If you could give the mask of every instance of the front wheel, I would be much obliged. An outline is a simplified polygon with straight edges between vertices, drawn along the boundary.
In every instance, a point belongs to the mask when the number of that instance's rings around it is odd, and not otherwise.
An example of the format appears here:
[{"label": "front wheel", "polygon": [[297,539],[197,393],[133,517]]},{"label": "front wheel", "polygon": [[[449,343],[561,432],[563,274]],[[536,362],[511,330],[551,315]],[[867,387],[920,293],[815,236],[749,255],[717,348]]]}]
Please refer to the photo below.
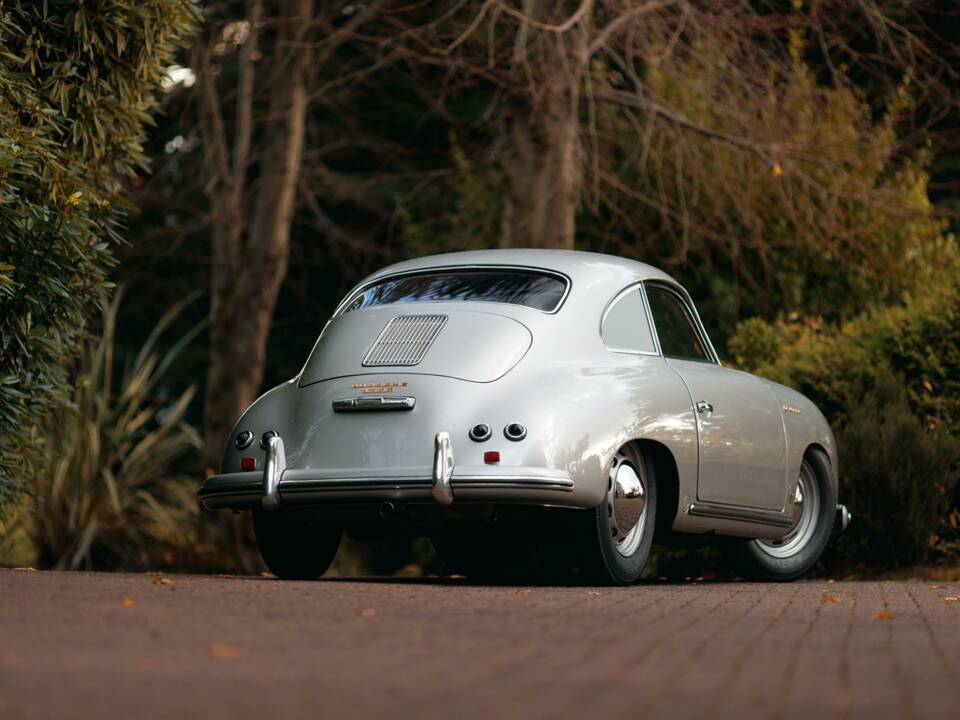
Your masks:
[{"label": "front wheel", "polygon": [[285,580],[305,580],[318,578],[328,569],[334,558],[340,542],[342,533],[340,529],[329,528],[307,518],[300,517],[283,511],[269,512],[258,508],[253,513],[254,528],[258,547],[265,564],[274,575]]},{"label": "front wheel", "polygon": [[811,450],[804,456],[798,481],[798,494],[795,501],[799,507],[797,519],[790,531],[780,540],[760,540],[724,539],[721,549],[726,559],[740,574],[749,579],[765,581],[788,581],[798,578],[810,570],[817,561],[825,548],[833,527],[836,501],[831,480],[831,470],[828,458],[820,451]]},{"label": "front wheel", "polygon": [[654,461],[636,445],[627,445],[617,452],[612,461],[607,475],[607,492],[604,502],[585,516],[585,530],[582,546],[587,577],[599,583],[625,585],[635,582],[642,573],[652,546],[656,517],[657,493]]}]

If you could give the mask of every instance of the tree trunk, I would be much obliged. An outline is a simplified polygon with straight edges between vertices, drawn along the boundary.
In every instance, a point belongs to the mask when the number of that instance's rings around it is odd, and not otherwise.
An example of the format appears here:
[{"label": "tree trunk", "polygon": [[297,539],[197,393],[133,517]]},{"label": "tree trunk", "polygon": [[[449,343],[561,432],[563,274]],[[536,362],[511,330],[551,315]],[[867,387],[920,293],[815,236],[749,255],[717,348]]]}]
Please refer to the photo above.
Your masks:
[{"label": "tree trunk", "polygon": [[[286,0],[279,5],[269,117],[260,131],[265,134],[256,187],[252,200],[252,217],[245,217],[243,191],[250,136],[244,137],[250,118],[244,104],[252,102],[252,97],[244,97],[245,85],[242,64],[238,97],[237,132],[232,171],[222,183],[207,183],[214,219],[210,346],[210,362],[206,382],[204,405],[204,465],[208,473],[217,469],[232,426],[257,395],[262,382],[267,339],[280,288],[287,271],[291,223],[294,215],[297,181],[300,170],[308,102],[307,78],[312,52],[300,34],[312,18],[313,0]],[[209,135],[216,132],[215,122],[208,122]]]},{"label": "tree trunk", "polygon": [[[586,12],[567,30],[548,29],[522,21],[516,44],[515,58],[517,79],[514,92],[506,101],[500,124],[496,151],[506,180],[500,247],[574,248],[576,214],[583,175],[583,154],[580,145],[580,93],[587,62],[587,37],[590,13]],[[550,2],[546,0],[525,0],[524,11],[527,17],[538,23],[567,19],[571,11],[571,4]],[[527,74],[532,71],[539,73],[531,80]],[[535,53],[537,58],[526,57]]]}]

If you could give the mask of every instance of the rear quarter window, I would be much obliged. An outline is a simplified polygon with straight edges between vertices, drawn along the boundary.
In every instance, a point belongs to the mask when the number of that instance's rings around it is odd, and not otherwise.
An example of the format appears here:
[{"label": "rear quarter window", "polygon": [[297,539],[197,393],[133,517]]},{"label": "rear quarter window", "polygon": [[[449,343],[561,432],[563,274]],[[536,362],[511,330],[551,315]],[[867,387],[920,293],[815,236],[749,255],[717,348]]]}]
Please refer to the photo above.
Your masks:
[{"label": "rear quarter window", "polygon": [[647,354],[656,354],[656,348],[647,315],[646,308],[641,289],[634,287],[615,298],[605,313],[601,326],[601,336],[604,343],[610,350],[614,351]]}]

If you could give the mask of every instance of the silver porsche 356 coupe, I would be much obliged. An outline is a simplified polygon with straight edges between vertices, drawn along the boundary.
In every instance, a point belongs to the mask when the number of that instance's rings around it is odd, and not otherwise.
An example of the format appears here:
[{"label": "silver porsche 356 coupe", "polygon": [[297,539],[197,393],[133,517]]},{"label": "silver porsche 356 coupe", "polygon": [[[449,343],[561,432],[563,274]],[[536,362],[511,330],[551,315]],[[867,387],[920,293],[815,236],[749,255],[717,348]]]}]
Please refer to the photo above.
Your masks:
[{"label": "silver porsche 356 coupe", "polygon": [[440,556],[453,568],[474,576],[492,575],[543,541],[567,540],[578,549],[577,571],[599,581],[627,584],[639,578],[653,542],[687,534],[715,536],[741,573],[754,579],[789,580],[804,574],[820,556],[834,527],[844,528],[849,515],[837,501],[837,457],[831,429],[813,402],[785,387],[721,365],[687,292],[667,274],[642,263],[592,253],[544,250],[490,250],[439,255],[400,263],[374,273],[347,295],[326,325],[300,374],[258,398],[239,420],[224,455],[221,473],[208,478],[198,492],[205,508],[252,509],[258,545],[269,569],[280,578],[314,578],[330,565],[343,533],[402,530],[431,537]]}]

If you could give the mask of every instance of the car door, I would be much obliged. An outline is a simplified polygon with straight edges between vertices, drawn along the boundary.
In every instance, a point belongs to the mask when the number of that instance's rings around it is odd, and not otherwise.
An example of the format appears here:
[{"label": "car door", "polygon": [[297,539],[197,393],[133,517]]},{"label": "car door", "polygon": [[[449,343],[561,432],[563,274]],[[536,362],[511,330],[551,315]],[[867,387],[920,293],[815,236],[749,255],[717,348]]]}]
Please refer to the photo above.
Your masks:
[{"label": "car door", "polygon": [[761,380],[748,374],[721,367],[685,293],[665,283],[646,283],[645,289],[660,348],[669,366],[680,376],[687,388],[696,411],[699,442],[699,465],[697,494],[700,501],[776,510],[784,506],[787,487],[785,434],[779,405],[771,389]]}]

